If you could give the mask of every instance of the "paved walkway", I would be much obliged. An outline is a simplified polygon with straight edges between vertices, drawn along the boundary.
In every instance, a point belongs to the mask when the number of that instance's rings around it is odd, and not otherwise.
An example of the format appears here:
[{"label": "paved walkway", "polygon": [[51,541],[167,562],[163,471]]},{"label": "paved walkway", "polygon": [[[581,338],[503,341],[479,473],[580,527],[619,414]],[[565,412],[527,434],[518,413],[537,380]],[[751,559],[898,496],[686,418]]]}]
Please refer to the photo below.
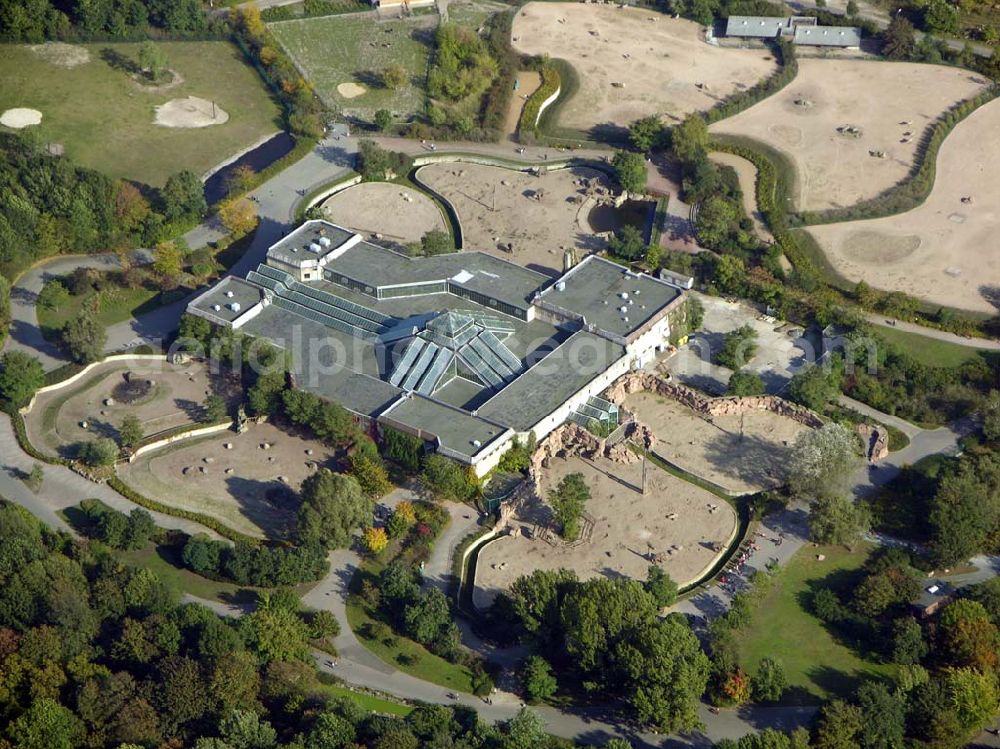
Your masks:
[{"label": "paved walkway", "polygon": [[964,337],[953,333],[923,326],[910,322],[898,320],[873,313],[869,313],[865,315],[868,322],[877,326],[901,330],[957,345],[978,349],[1000,351],[1000,341],[992,339]]},{"label": "paved walkway", "polygon": [[924,430],[910,422],[898,417],[889,415],[877,410],[862,402],[842,394],[837,398],[840,405],[887,425],[898,429],[912,439],[915,436]]}]

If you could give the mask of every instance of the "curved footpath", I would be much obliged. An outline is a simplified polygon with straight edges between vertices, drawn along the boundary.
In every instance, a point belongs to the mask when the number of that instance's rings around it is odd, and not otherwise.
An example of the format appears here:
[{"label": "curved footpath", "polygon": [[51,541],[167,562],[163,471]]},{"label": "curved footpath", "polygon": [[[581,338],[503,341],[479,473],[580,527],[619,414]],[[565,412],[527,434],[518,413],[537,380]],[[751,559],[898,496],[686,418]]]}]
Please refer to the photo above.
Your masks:
[{"label": "curved footpath", "polygon": [[[790,729],[808,722],[815,708],[749,706],[712,715],[703,704],[699,710],[706,732],[668,739],[651,733],[633,733],[614,716],[598,708],[565,709],[536,708],[551,733],[586,743],[601,743],[614,736],[626,737],[637,747],[702,747],[722,738],[735,738],[767,727]],[[335,643],[340,654],[333,668],[324,656],[318,656],[319,666],[349,683],[413,700],[452,704],[443,688],[404,674],[377,658],[361,644],[346,623],[347,586],[361,559],[355,552],[344,550],[331,554],[331,572],[304,597],[304,604],[334,612],[343,628]],[[302,195],[346,173],[353,165],[358,142],[349,138],[322,141],[311,153],[251,193],[258,201],[261,222],[250,248],[230,272],[241,276],[262,260],[270,243],[287,231]],[[44,482],[38,496],[29,491],[16,476],[30,469],[34,461],[20,449],[8,417],[0,419],[0,495],[22,505],[52,526],[69,529],[55,512],[93,496],[124,512],[136,506],[105,486],[95,484],[61,466],[44,465]],[[15,332],[7,346],[24,348],[41,357],[49,370],[62,363],[61,357],[38,334],[33,302],[47,275],[71,270],[81,264],[79,259],[60,258],[25,273],[15,287]],[[856,493],[863,494],[889,479],[904,464],[936,452],[953,449],[967,423],[951,429],[916,432],[908,448],[895,454],[878,468],[869,468],[857,477]],[[185,304],[184,300],[108,329],[108,350],[119,350],[139,338],[155,340],[175,327]],[[440,539],[425,571],[432,584],[446,587],[451,574],[451,555],[461,541],[475,526],[475,520],[464,506],[450,506],[452,522]],[[804,541],[804,508],[792,508],[768,520],[768,531],[785,533],[786,542],[773,549],[763,548],[750,564],[767,562],[767,557],[789,558]],[[449,144],[449,151],[484,154],[513,161],[542,164],[566,156],[566,152],[545,148],[528,148],[519,157],[508,144],[458,144]],[[475,708],[487,720],[511,719],[522,706],[516,696],[499,692],[489,705],[470,695],[460,695],[457,701]],[[722,613],[728,605],[729,592],[717,587],[695,595],[674,608],[708,618]],[[463,642],[507,664],[520,654],[517,650],[490,652],[463,627]],[[153,512],[157,524],[191,533],[207,531],[201,525]],[[193,248],[222,235],[210,221],[185,236]],[[418,155],[430,152],[416,141],[382,139],[383,145]],[[239,615],[243,610],[217,603],[202,601],[224,615]],[[575,156],[604,158],[606,151],[578,151]],[[107,268],[109,255],[86,258]]]}]

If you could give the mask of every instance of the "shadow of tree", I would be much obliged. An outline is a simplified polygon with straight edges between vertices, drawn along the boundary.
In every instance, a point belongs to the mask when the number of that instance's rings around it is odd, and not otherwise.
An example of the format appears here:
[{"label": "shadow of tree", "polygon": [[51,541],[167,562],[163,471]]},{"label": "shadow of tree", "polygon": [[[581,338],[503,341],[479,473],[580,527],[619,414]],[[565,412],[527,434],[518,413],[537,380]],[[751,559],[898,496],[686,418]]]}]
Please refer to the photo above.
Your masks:
[{"label": "shadow of tree", "polygon": [[130,58],[111,48],[103,48],[99,54],[100,58],[113,69],[130,74],[137,74],[142,72],[138,64]]},{"label": "shadow of tree", "polygon": [[705,445],[705,458],[713,468],[721,474],[756,486],[773,486],[784,482],[788,460],[788,450],[782,449],[782,446],[756,435],[720,432]]}]

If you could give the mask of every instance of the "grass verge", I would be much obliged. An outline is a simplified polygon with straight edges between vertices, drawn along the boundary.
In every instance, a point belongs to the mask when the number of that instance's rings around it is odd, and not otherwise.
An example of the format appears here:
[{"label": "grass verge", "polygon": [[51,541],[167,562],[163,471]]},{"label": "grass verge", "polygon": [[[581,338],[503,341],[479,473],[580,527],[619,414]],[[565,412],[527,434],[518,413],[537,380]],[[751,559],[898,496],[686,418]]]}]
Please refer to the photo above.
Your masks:
[{"label": "grass verge", "polygon": [[979,352],[969,347],[919,334],[877,325],[874,329],[875,334],[890,344],[899,347],[914,360],[928,367],[949,368],[957,368],[979,356]]}]

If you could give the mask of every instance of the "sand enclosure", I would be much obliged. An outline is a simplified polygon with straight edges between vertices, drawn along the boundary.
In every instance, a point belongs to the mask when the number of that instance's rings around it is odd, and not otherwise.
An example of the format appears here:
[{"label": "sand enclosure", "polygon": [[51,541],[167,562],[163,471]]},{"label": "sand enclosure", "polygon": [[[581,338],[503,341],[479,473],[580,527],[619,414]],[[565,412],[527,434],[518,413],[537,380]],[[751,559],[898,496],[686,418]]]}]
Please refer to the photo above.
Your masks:
[{"label": "sand enclosure", "polygon": [[325,217],[333,223],[350,228],[369,235],[379,234],[385,238],[402,243],[416,242],[427,232],[433,229],[447,230],[447,225],[437,204],[421,192],[395,184],[378,182],[359,184],[336,193],[323,203],[322,208]]},{"label": "sand enclosure", "polygon": [[[417,173],[419,179],[451,203],[461,220],[464,234],[464,249],[484,251],[515,263],[554,275],[561,272],[564,250],[575,250],[579,259],[606,246],[604,240],[592,231],[587,221],[590,205],[584,198],[583,179],[597,179],[607,187],[608,183],[602,172],[588,168],[561,169],[538,176],[499,167],[466,163],[424,165]],[[506,251],[508,243],[513,245],[512,251]]]},{"label": "sand enclosure", "polygon": [[120,478],[141,493],[174,507],[206,514],[241,532],[258,537],[280,537],[288,531],[298,508],[296,493],[305,478],[329,461],[331,453],[318,442],[267,423],[253,426],[241,435],[229,431],[178,442],[145,454],[118,469]]},{"label": "sand enclosure", "polygon": [[919,142],[928,127],[950,107],[981,92],[986,81],[980,76],[958,68],[934,65],[863,60],[800,58],[798,76],[781,91],[741,113],[713,125],[710,132],[747,136],[778,149],[793,161],[797,176],[793,199],[797,210],[818,210],[849,206],[878,195],[906,177],[913,165]]},{"label": "sand enclosure", "polygon": [[5,111],[0,115],[0,125],[15,129],[21,129],[26,127],[40,124],[43,116],[41,112],[37,110],[29,108],[13,108]]},{"label": "sand enclosure", "polygon": [[147,436],[196,422],[201,418],[205,397],[213,392],[230,399],[239,394],[238,384],[225,375],[212,374],[202,363],[171,364],[161,360],[109,361],[96,366],[80,379],[65,387],[40,394],[25,420],[30,440],[38,448],[53,455],[72,456],[78,443],[101,437],[117,438],[120,425],[127,413],[138,417]]},{"label": "sand enclosure", "polygon": [[347,82],[337,85],[337,93],[347,99],[353,99],[366,93],[368,89],[362,85],[352,82]]},{"label": "sand enclosure", "polygon": [[752,411],[742,415],[705,417],[674,400],[648,392],[639,392],[627,396],[623,406],[653,431],[657,439],[653,451],[681,468],[721,486],[731,492],[749,493],[779,486],[785,482],[790,448],[799,434],[808,430],[806,426],[787,418],[768,411]]},{"label": "sand enclosure", "polygon": [[534,2],[525,5],[515,17],[512,29],[513,48],[522,53],[532,55],[549,54],[569,62],[578,73],[580,88],[561,110],[559,125],[587,131],[596,126],[624,126],[645,115],[662,114],[675,121],[692,112],[709,110],[719,99],[751,86],[775,71],[776,63],[768,50],[723,48],[707,44],[700,24],[651,11],[594,4]]},{"label": "sand enclosure", "polygon": [[1000,150],[992,146],[1000,129],[1000,100],[994,100],[972,113],[966,120],[958,124],[942,145],[937,159],[936,180],[931,194],[923,205],[906,213],[874,220],[809,227],[808,231],[817,240],[836,270],[852,281],[864,280],[876,288],[909,293],[936,304],[994,314],[1000,306],[1000,257],[996,239],[1000,231]]},{"label": "sand enclosure", "polygon": [[574,457],[554,460],[542,476],[542,490],[545,495],[568,473],[581,472],[592,493],[585,511],[595,520],[589,539],[571,547],[558,540],[553,544],[537,537],[538,524],[551,512],[545,503],[526,507],[513,524],[530,535],[504,536],[482,548],[478,559],[474,599],[478,608],[488,607],[498,592],[505,591],[517,578],[539,569],[571,568],[583,580],[601,575],[645,580],[652,555],[663,555],[662,567],[680,585],[695,580],[718,558],[718,545],[727,545],[737,527],[737,518],[731,506],[716,496],[651,465],[647,465],[647,492],[641,494],[642,463],[623,465],[603,459],[593,462]]},{"label": "sand enclosure", "polygon": [[48,42],[28,47],[32,52],[45,61],[60,67],[69,68],[88,63],[91,59],[89,51],[83,46],[67,44],[60,42]]},{"label": "sand enclosure", "polygon": [[229,114],[213,102],[194,96],[189,96],[184,98],[173,99],[155,107],[155,115],[154,124],[166,127],[177,128],[201,128],[225,123],[229,118]]}]

